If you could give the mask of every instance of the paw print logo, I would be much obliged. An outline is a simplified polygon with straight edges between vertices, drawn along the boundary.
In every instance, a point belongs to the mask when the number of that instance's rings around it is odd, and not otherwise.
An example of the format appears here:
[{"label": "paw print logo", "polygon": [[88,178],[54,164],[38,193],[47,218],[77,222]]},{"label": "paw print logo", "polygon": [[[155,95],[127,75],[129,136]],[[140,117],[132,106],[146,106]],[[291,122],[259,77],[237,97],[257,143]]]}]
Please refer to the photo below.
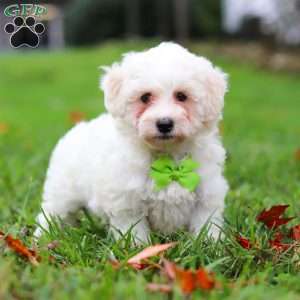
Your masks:
[{"label": "paw print logo", "polygon": [[39,35],[43,33],[46,27],[41,23],[36,23],[35,19],[31,16],[28,16],[25,20],[19,16],[13,20],[13,23],[7,23],[4,29],[6,33],[11,34],[10,39],[11,47],[18,48],[22,46],[27,46],[33,48],[38,47],[39,43]]}]

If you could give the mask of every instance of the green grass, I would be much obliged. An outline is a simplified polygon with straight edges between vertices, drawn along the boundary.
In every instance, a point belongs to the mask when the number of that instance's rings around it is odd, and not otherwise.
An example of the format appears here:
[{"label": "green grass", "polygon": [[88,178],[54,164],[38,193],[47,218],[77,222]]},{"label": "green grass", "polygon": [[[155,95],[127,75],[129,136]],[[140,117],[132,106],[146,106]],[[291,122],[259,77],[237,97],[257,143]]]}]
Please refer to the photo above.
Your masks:
[{"label": "green grass", "polygon": [[[166,253],[167,257],[184,267],[210,266],[225,286],[223,290],[215,290],[208,294],[195,293],[191,299],[268,299],[277,300],[300,299],[299,273],[300,269],[299,254],[288,252],[277,255],[267,245],[268,235],[262,226],[255,221],[256,215],[265,207],[279,203],[290,204],[288,215],[296,215],[300,223],[300,163],[295,160],[294,153],[300,145],[300,87],[300,79],[294,75],[270,73],[230,59],[212,56],[213,60],[230,74],[230,91],[226,98],[223,140],[230,155],[225,172],[231,187],[226,200],[226,237],[224,241],[214,242],[207,238],[205,230],[195,239],[182,231],[168,237],[153,233],[152,243],[174,240],[180,241],[177,246]],[[70,128],[69,111],[84,111],[89,118],[93,118],[103,111],[103,94],[98,90],[99,73],[98,66],[107,65],[120,58],[122,52],[134,49],[142,49],[152,43],[142,43],[111,43],[98,48],[47,53],[41,52],[4,55],[0,56],[0,123],[9,124],[9,132],[0,134],[0,229],[22,239],[30,246],[32,242],[31,235],[35,225],[35,217],[39,210],[43,182],[51,150],[60,136]],[[130,234],[120,243],[116,243],[97,219],[92,220],[82,213],[79,227],[66,226],[63,230],[54,223],[49,234],[42,238],[39,250],[43,259],[39,267],[33,267],[0,245],[0,299],[165,299],[165,295],[151,294],[145,290],[146,282],[162,280],[157,272],[148,270],[137,272],[127,268],[115,272],[107,262],[111,252],[122,261],[140,250],[130,245]],[[260,249],[245,250],[238,245],[234,237],[237,230],[256,242]],[[47,244],[54,240],[59,240],[59,246],[53,250],[47,250]],[[176,290],[173,299],[182,299],[180,291]],[[56,258],[55,264],[48,261],[49,253]],[[201,53],[201,46],[191,45],[194,50]],[[228,287],[228,282],[235,282],[234,287]]]}]

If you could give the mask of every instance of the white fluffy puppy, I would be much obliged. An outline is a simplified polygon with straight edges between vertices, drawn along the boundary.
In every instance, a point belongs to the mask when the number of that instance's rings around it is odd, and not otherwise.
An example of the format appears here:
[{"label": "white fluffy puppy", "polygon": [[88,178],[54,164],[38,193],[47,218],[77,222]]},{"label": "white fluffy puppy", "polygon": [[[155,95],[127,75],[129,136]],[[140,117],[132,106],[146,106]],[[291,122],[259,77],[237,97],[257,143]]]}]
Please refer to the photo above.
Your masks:
[{"label": "white fluffy puppy", "polygon": [[[225,155],[218,133],[218,122],[221,118],[226,88],[226,75],[205,58],[196,56],[177,44],[171,43],[163,43],[144,52],[132,52],[125,55],[122,61],[106,68],[101,83],[105,96],[105,105],[108,112],[89,122],[82,122],[69,131],[58,143],[52,155],[44,188],[42,208],[44,212],[38,216],[39,226],[47,229],[48,225],[45,216],[57,216],[65,218],[80,208],[85,207],[95,214],[107,219],[115,234],[126,233],[131,227],[137,241],[146,242],[151,229],[165,233],[169,233],[179,228],[185,228],[196,234],[207,221],[220,224],[228,185],[222,174]],[[196,190],[191,191],[175,180],[158,190],[150,174],[151,164],[164,153],[178,163],[187,155],[200,164],[196,171],[201,178]],[[218,226],[211,225],[211,234],[218,236]],[[36,231],[37,236],[41,234],[41,228]]]}]

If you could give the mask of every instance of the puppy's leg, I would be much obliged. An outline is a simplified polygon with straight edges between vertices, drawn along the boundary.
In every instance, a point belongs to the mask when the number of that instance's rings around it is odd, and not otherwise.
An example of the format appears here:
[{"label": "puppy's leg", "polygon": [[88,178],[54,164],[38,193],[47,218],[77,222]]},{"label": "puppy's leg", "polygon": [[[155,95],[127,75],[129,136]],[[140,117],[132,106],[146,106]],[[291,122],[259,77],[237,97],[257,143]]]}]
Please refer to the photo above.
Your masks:
[{"label": "puppy's leg", "polygon": [[197,235],[201,229],[207,222],[211,222],[210,233],[215,239],[219,237],[220,231],[220,227],[222,226],[223,220],[222,215],[224,207],[224,199],[228,190],[228,185],[225,179],[221,175],[209,180],[202,182],[202,193],[201,198],[194,211],[192,215],[190,226],[190,231]]},{"label": "puppy's leg", "polygon": [[43,200],[42,207],[42,212],[38,215],[36,220],[39,225],[34,234],[35,237],[38,238],[42,235],[43,231],[46,231],[50,228],[48,223],[51,217],[58,217],[71,223],[72,223],[72,218],[77,210],[83,206],[83,202],[78,200],[80,196],[73,187],[70,181],[67,180],[66,177],[61,178],[60,176],[52,176],[46,180],[44,188]]},{"label": "puppy's leg", "polygon": [[146,217],[141,214],[135,214],[130,211],[123,211],[110,217],[110,221],[111,229],[115,237],[118,239],[120,238],[130,230],[134,236],[136,244],[140,244],[145,243],[149,240],[149,225],[147,221]]},{"label": "puppy's leg", "polygon": [[51,221],[51,218],[59,218],[66,221],[71,224],[74,224],[74,220],[75,212],[80,209],[81,205],[77,202],[72,202],[72,205],[68,206],[64,200],[65,199],[59,199],[63,202],[63,205],[58,204],[60,203],[54,202],[46,202],[42,204],[42,212],[37,216],[36,220],[38,224],[38,226],[34,233],[34,238],[38,238],[42,235],[44,231],[48,231],[49,227],[49,221]]},{"label": "puppy's leg", "polygon": [[51,218],[55,217],[59,217],[60,219],[65,220],[69,223],[73,223],[75,212],[82,206],[77,202],[71,202],[71,205],[67,205],[64,201],[64,199],[60,198],[60,200],[61,204],[56,201],[52,202],[48,201],[42,204],[42,212],[37,216],[36,220],[38,224],[38,228],[35,230],[34,235],[35,238],[39,238],[43,233],[44,231],[48,231],[49,227],[49,221],[51,221]]}]

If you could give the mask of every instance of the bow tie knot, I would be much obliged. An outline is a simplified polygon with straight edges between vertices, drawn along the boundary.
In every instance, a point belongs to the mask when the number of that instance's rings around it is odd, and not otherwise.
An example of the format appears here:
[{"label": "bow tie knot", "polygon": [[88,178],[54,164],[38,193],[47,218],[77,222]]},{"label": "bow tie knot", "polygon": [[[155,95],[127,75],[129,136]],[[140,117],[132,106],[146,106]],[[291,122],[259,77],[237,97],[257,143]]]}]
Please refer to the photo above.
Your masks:
[{"label": "bow tie knot", "polygon": [[192,192],[196,189],[200,181],[200,176],[196,171],[200,165],[189,157],[185,158],[178,163],[174,162],[176,161],[170,157],[165,155],[160,157],[152,163],[150,173],[150,177],[154,180],[157,190],[160,190],[167,186],[172,182],[177,182],[183,187],[187,189]]}]

